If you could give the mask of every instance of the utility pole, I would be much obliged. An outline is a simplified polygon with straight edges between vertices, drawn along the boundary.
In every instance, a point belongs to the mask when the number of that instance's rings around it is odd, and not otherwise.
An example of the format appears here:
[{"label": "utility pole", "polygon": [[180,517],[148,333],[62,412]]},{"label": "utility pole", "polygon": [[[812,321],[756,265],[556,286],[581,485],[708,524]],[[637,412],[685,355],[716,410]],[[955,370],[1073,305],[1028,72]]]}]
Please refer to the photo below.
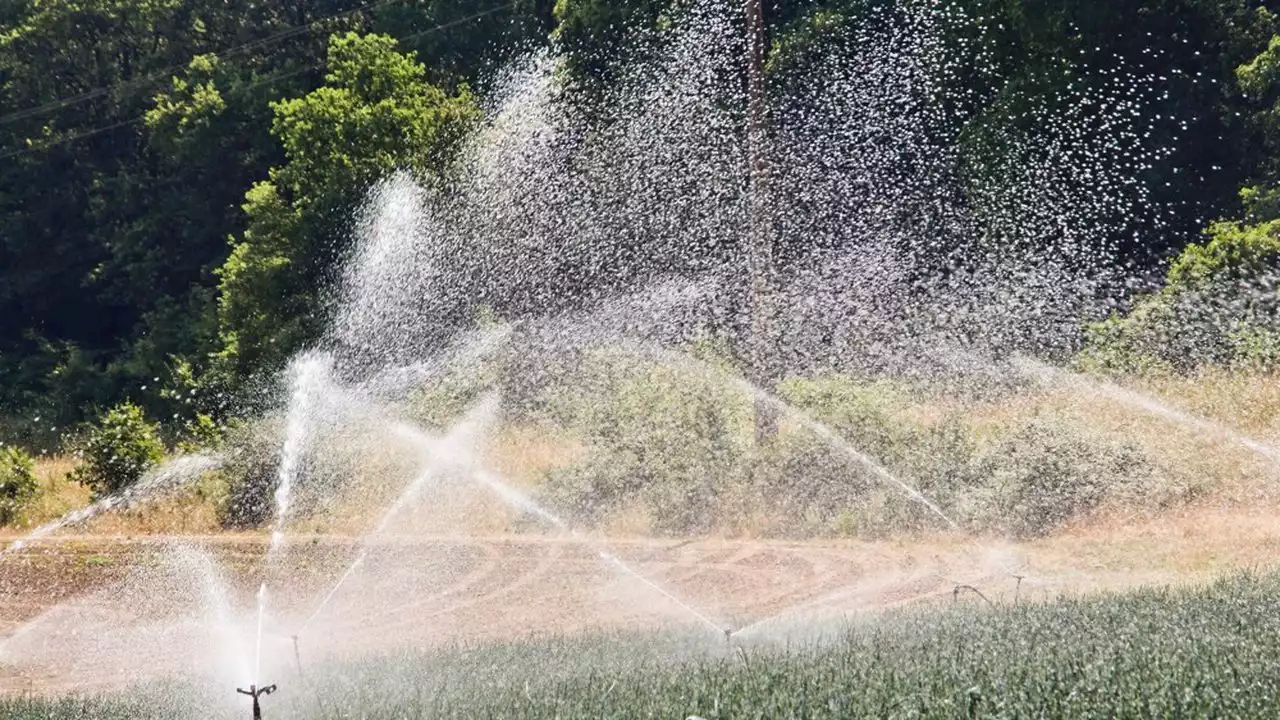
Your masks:
[{"label": "utility pole", "polygon": [[[775,298],[774,237],[769,187],[769,172],[767,152],[768,131],[764,93],[765,35],[763,0],[745,0],[747,39],[748,116],[747,121],[747,136],[749,160],[747,266],[749,277],[749,379],[762,390],[772,393],[778,367],[775,338]],[[757,398],[755,405],[755,439],[758,444],[776,435],[778,427],[777,407],[763,398]]]}]

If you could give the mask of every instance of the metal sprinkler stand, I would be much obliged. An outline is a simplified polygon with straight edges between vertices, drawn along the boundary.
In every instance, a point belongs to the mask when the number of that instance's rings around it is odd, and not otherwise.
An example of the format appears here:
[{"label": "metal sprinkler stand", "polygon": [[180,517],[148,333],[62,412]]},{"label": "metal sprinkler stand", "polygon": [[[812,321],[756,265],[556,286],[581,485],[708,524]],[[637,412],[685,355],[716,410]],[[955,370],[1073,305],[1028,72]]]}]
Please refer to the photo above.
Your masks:
[{"label": "metal sprinkler stand", "polygon": [[259,700],[261,696],[268,695],[276,691],[277,687],[275,684],[259,688],[255,685],[251,685],[248,690],[237,688],[237,693],[252,697],[253,720],[261,720],[262,716]]}]

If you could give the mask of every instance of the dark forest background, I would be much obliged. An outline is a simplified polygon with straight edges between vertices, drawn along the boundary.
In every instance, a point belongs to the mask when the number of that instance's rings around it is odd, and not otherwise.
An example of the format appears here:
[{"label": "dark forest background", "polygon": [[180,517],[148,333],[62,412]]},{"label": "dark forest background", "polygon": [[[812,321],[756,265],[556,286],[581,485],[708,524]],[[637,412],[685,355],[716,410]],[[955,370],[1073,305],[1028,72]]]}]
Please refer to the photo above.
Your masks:
[{"label": "dark forest background", "polygon": [[[200,415],[218,416],[250,379],[272,373],[325,326],[325,299],[319,296],[349,244],[350,217],[372,183],[396,167],[438,173],[479,114],[496,70],[521,55],[548,45],[564,55],[564,72],[584,94],[612,83],[636,29],[668,23],[673,2],[658,0],[519,0],[512,3],[441,0],[0,0],[0,439],[51,452],[67,431],[126,400],[138,404],[152,419],[176,426]],[[1272,3],[1240,0],[957,0],[955,4],[988,27],[1001,85],[988,84],[989,73],[955,73],[959,116],[972,125],[1017,123],[1025,98],[1052,98],[1067,85],[1104,80],[1057,69],[1077,65],[1118,65],[1169,79],[1158,112],[1187,121],[1170,156],[1147,170],[1153,200],[1173,210],[1159,232],[1116,238],[1120,261],[1160,274],[1181,254],[1179,283],[1198,268],[1250,253],[1250,261],[1273,270],[1280,255],[1275,222],[1280,216],[1280,26]],[[866,11],[876,0],[765,0],[772,74],[830,40],[822,29]],[[1119,318],[1092,331],[1119,346],[1145,341]],[[1187,259],[1185,250],[1211,228],[1219,249]]]}]

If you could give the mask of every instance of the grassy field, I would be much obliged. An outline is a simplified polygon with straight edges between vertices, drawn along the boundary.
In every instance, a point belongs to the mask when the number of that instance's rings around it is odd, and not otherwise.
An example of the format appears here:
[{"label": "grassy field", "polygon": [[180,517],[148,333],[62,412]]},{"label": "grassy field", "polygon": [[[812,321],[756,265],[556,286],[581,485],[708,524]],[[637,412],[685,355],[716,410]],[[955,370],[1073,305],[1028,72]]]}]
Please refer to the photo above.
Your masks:
[{"label": "grassy field", "polygon": [[[994,606],[964,601],[853,619],[829,627],[827,640],[786,644],[774,639],[745,638],[731,647],[704,634],[550,638],[429,653],[414,653],[305,670],[304,677],[277,678],[282,692],[264,700],[265,715],[274,718],[687,718],[975,718],[1060,717],[1082,718],[1273,717],[1280,698],[1280,574],[1245,574],[1200,586]],[[235,717],[247,715],[248,703],[195,686],[167,684],[124,697],[0,700],[0,715],[14,719]]]}]

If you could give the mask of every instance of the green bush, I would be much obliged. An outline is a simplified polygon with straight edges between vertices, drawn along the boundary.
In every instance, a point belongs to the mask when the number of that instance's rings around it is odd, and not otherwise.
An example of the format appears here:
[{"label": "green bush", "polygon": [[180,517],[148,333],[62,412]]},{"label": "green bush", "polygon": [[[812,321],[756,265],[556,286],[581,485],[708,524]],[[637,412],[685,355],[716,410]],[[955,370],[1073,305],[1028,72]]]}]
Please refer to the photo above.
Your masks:
[{"label": "green bush", "polygon": [[547,495],[562,510],[580,514],[582,519],[591,520],[627,501],[643,503],[657,531],[675,533],[706,531],[716,520],[718,496],[745,476],[745,451],[751,435],[751,400],[716,373],[697,366],[666,364],[613,351],[590,352],[579,367],[558,377],[560,381],[545,388],[539,405],[546,408],[546,420],[579,433],[592,448],[591,456],[581,466],[550,473],[543,484]]},{"label": "green bush", "polygon": [[903,490],[880,476],[848,448],[883,466],[933,498],[963,497],[973,479],[973,446],[967,427],[953,421],[925,428],[893,417],[905,403],[909,388],[884,381],[869,382],[837,375],[783,381],[778,394],[847,441],[848,449],[832,443],[797,418],[784,417],[779,434],[759,446],[753,442],[752,397],[731,380],[730,369],[658,362],[619,352],[591,352],[580,366],[545,388],[547,421],[582,435],[592,449],[583,460],[545,475],[541,495],[557,509],[584,523],[598,523],[620,508],[641,506],[657,531],[680,534],[736,525],[752,517],[770,527],[751,526],[751,530],[793,536],[872,534],[936,526],[938,519]]},{"label": "green bush", "polygon": [[[836,375],[788,379],[779,385],[779,395],[800,413],[784,414],[778,435],[759,445],[753,441],[750,395],[720,372],[678,363],[665,364],[615,352],[599,352],[544,388],[545,421],[579,435],[590,448],[584,459],[546,473],[540,492],[547,502],[579,523],[598,524],[618,510],[643,509],[655,530],[677,535],[734,527],[744,519],[751,531],[790,536],[851,535],[876,537],[896,532],[938,529],[942,520],[913,493],[915,489],[960,526],[1024,537],[1040,536],[1114,498],[1131,497],[1153,504],[1161,501],[1154,465],[1134,446],[1091,434],[1073,424],[1041,418],[978,432],[964,412],[953,412],[933,422],[909,414],[923,390],[914,385]],[[810,422],[820,422],[841,440],[834,442]]]},{"label": "green bush", "polygon": [[991,491],[990,502],[976,519],[978,523],[1023,538],[1043,536],[1076,516],[1094,510],[1107,498],[1124,494],[1126,489],[1140,487],[1152,477],[1153,467],[1146,456],[1135,446],[1092,436],[1064,423],[1034,418],[1005,436],[977,460],[979,475],[987,479]]},{"label": "green bush", "polygon": [[217,423],[210,415],[203,413],[197,413],[193,418],[184,423],[177,444],[177,452],[182,453],[193,453],[216,448],[222,444],[225,428]]},{"label": "green bush", "polygon": [[[843,449],[802,427],[794,427],[778,439],[778,447],[798,446],[797,456],[777,479],[777,496],[790,494],[799,517],[817,520],[822,532],[878,536],[897,531],[938,528],[939,518],[898,483],[872,470],[867,462],[849,453],[857,452],[906,486],[915,489],[949,516],[965,516],[966,508],[981,492],[982,479],[973,460],[977,450],[971,429],[958,414],[929,425],[902,416],[902,410],[911,405],[916,387],[884,379],[866,380],[840,375],[828,375],[815,378],[792,378],[783,383],[778,393],[804,413],[834,431],[848,446]],[[766,459],[780,448],[761,448],[761,456]]]},{"label": "green bush", "polygon": [[866,518],[860,513],[851,511],[864,504],[876,483],[868,471],[854,459],[812,433],[784,429],[768,443],[754,451],[751,472],[754,488],[759,494],[766,516],[781,521],[773,531],[782,535],[802,537],[820,534],[857,534],[867,530]]},{"label": "green bush", "polygon": [[1249,226],[1221,222],[1210,227],[1208,243],[1190,245],[1171,266],[1162,290],[1137,302],[1126,316],[1116,315],[1085,328],[1086,342],[1077,362],[1083,369],[1104,372],[1147,372],[1155,370],[1188,371],[1205,364],[1247,364],[1273,367],[1277,357],[1277,328],[1280,324],[1280,220]]},{"label": "green bush", "polygon": [[90,428],[81,450],[81,464],[72,475],[74,479],[93,488],[98,496],[116,493],[134,483],[150,468],[161,460],[165,452],[158,425],[147,420],[141,408],[127,402],[113,408],[101,416],[96,424]]},{"label": "green bush", "polygon": [[552,469],[543,479],[541,495],[549,504],[578,523],[594,525],[604,520],[610,512],[637,498],[642,488],[652,479],[636,458],[604,448],[596,448],[584,459],[567,467]]},{"label": "green bush", "polygon": [[907,403],[910,394],[906,387],[887,380],[865,380],[845,375],[825,375],[811,378],[788,378],[779,385],[778,394],[781,399],[828,426],[860,451],[885,464],[890,464],[910,453],[915,441],[916,428],[893,417],[894,411]]},{"label": "green bush", "polygon": [[0,447],[0,526],[12,523],[27,502],[36,495],[38,485],[34,472],[34,462],[27,453],[17,447]]}]

